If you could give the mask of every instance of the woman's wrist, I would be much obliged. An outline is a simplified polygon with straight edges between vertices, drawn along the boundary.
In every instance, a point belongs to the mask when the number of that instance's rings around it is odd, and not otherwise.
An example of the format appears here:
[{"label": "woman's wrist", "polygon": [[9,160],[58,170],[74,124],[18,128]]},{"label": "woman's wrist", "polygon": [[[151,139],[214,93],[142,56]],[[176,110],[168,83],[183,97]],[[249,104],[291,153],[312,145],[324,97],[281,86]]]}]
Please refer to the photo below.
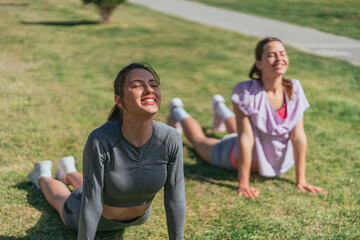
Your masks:
[{"label": "woman's wrist", "polygon": [[249,183],[247,182],[248,183],[244,182],[246,183],[242,182],[239,182],[238,185],[238,189],[243,188],[245,188],[249,187]]},{"label": "woman's wrist", "polygon": [[297,179],[296,181],[296,185],[300,185],[299,184],[303,185],[307,184],[307,183],[305,178],[300,178],[302,179]]}]

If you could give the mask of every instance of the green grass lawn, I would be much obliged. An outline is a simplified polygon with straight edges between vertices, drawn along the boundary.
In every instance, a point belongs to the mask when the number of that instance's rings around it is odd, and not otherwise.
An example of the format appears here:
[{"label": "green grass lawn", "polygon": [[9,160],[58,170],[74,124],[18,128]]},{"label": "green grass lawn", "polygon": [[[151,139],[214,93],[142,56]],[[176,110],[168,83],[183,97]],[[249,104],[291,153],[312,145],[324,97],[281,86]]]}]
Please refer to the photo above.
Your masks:
[{"label": "green grass lawn", "polygon": [[270,0],[255,0],[251,1],[229,0],[191,0],[214,6],[255,15],[262,17],[283,21],[317,29],[322,31],[357,39],[360,39],[360,1],[356,0]]},{"label": "green grass lawn", "polygon": [[[84,6],[77,0],[52,1],[47,7],[41,0],[27,1],[23,0],[11,1],[0,0],[0,180],[0,239],[75,239],[76,235],[65,228],[56,212],[46,202],[40,191],[31,187],[26,176],[36,161],[48,159],[54,163],[63,156],[74,155],[79,171],[82,167],[82,151],[88,134],[95,128],[103,124],[113,103],[112,83],[119,70],[128,63],[135,61],[148,61],[158,72],[162,81],[163,105],[157,117],[160,121],[165,121],[168,111],[168,103],[172,97],[181,97],[189,113],[200,121],[209,134],[219,137],[224,135],[211,130],[211,96],[217,93],[224,95],[229,106],[233,86],[239,81],[247,80],[247,73],[253,61],[253,49],[258,39],[205,26],[162,14],[131,4],[126,4],[118,8],[113,16],[111,25],[99,25],[95,9],[90,6]],[[328,194],[318,196],[299,192],[294,185],[294,169],[276,178],[264,178],[255,174],[251,176],[251,185],[261,190],[261,196],[255,200],[238,199],[236,195],[237,173],[211,167],[201,162],[188,142],[184,140],[187,215],[185,226],[185,239],[360,239],[360,207],[360,145],[359,140],[360,124],[360,68],[343,61],[311,55],[289,47],[288,52],[291,61],[288,76],[300,79],[311,105],[305,114],[305,128],[308,136],[307,169],[308,182],[325,188]],[[167,239],[167,231],[162,196],[161,192],[154,198],[152,215],[146,224],[119,232],[99,233],[97,239]]]}]

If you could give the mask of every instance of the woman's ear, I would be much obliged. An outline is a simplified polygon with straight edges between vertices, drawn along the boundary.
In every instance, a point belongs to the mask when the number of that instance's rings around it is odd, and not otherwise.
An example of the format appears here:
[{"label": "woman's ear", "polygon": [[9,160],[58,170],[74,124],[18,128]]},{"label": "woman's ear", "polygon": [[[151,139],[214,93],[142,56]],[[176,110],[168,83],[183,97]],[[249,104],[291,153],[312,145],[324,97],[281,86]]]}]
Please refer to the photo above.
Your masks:
[{"label": "woman's ear", "polygon": [[123,107],[121,101],[121,97],[119,95],[115,95],[114,98],[115,101],[118,107],[121,108]]}]

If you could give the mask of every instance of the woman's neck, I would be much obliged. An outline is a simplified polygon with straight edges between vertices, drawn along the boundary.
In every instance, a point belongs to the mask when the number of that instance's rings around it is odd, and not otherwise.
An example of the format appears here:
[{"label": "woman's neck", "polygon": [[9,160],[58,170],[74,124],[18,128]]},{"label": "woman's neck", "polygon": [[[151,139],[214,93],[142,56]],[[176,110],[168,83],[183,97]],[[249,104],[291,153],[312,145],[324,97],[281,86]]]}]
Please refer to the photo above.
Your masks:
[{"label": "woman's neck", "polygon": [[281,75],[280,77],[277,78],[267,79],[262,78],[262,84],[265,91],[268,99],[270,103],[273,107],[274,109],[278,109],[281,108],[284,102],[284,96],[282,84],[283,79]]},{"label": "woman's neck", "polygon": [[282,85],[283,77],[282,75],[275,78],[269,77],[262,77],[261,79],[263,87],[266,92],[271,92],[275,93],[279,91],[283,92],[282,91]]},{"label": "woman's neck", "polygon": [[128,141],[135,146],[140,147],[146,144],[151,137],[152,136],[153,126],[153,118],[152,116],[148,118],[140,117],[131,117],[124,115],[122,121],[122,131],[123,135],[127,140]]}]

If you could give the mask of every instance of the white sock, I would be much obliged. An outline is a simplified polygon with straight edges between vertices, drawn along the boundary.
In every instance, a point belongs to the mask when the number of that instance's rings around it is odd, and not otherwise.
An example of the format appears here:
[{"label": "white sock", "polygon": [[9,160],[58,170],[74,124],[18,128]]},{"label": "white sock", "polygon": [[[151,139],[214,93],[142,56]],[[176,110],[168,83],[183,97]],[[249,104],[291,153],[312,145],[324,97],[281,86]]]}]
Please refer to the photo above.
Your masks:
[{"label": "white sock", "polygon": [[77,171],[75,165],[75,161],[73,156],[68,156],[63,158],[62,157],[62,161],[64,169],[66,174],[68,173],[75,172]]},{"label": "white sock", "polygon": [[52,166],[52,162],[48,160],[44,160],[46,161],[42,161],[35,164],[33,169],[28,175],[29,180],[36,186],[36,188],[40,189],[39,183],[38,181],[40,177],[52,177],[51,166]]},{"label": "white sock", "polygon": [[217,102],[214,108],[214,109],[219,116],[220,116],[222,120],[224,120],[230,117],[234,117],[235,116],[233,112],[226,106],[224,102]]},{"label": "white sock", "polygon": [[39,163],[39,177],[52,177],[51,167],[52,165],[50,161],[43,161]]},{"label": "white sock", "polygon": [[186,112],[184,108],[180,107],[176,107],[171,110],[172,112],[173,117],[174,117],[177,122],[181,122],[184,118],[190,118],[191,116]]}]

